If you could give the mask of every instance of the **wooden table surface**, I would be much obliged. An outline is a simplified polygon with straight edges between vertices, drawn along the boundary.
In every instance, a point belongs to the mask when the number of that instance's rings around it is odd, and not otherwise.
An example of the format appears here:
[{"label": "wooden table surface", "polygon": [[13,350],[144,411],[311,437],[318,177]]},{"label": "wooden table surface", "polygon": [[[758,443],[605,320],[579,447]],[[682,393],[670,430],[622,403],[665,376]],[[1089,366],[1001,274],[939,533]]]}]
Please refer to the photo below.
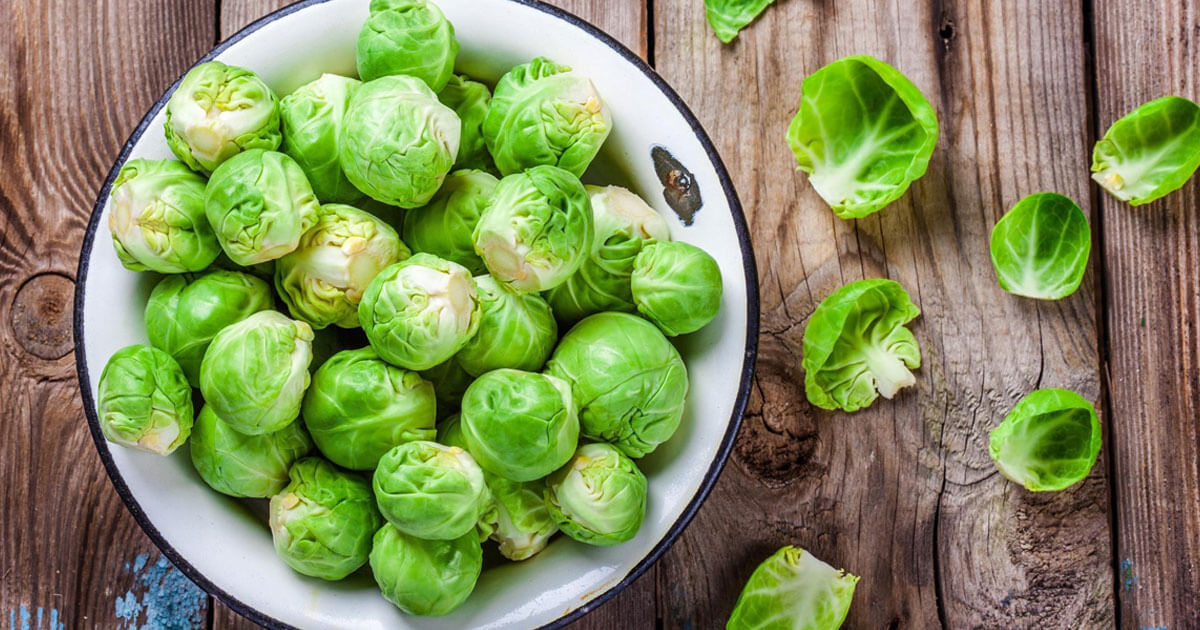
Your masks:
[{"label": "wooden table surface", "polygon": [[[783,544],[797,544],[862,576],[846,628],[1200,628],[1200,183],[1136,210],[1103,194],[1087,177],[1091,146],[1112,121],[1140,103],[1168,93],[1200,98],[1200,6],[1183,0],[783,0],[729,47],[708,31],[701,0],[554,0],[614,35],[649,60],[689,103],[714,139],[736,183],[754,235],[763,305],[763,333],[753,398],[732,458],[699,516],[664,558],[633,585],[575,628],[721,628],[743,583],[757,562]],[[101,468],[82,415],[71,349],[71,302],[78,250],[95,196],[121,145],[160,93],[216,43],[286,0],[5,0],[0,3],[0,472],[0,628],[244,628],[251,625],[189,584],[165,563],[125,510]],[[857,222],[836,220],[794,166],[784,135],[807,74],[839,56],[870,53],[895,65],[915,82],[937,108],[943,134],[927,175],[888,210]],[[925,313],[914,326],[925,356],[916,388],[853,416],[818,411],[805,402],[799,365],[803,325],[818,301],[844,282],[865,277],[891,277],[908,288]],[[1107,434],[1100,462],[1086,482],[1065,492],[1035,496],[999,478],[987,454],[987,434],[1024,393],[1049,385],[1074,388],[1098,403]],[[999,290],[987,254],[989,229],[1022,196],[1045,189],[1068,194],[1089,211],[1096,239],[1091,268],[1079,293],[1058,303],[1036,303]]]}]

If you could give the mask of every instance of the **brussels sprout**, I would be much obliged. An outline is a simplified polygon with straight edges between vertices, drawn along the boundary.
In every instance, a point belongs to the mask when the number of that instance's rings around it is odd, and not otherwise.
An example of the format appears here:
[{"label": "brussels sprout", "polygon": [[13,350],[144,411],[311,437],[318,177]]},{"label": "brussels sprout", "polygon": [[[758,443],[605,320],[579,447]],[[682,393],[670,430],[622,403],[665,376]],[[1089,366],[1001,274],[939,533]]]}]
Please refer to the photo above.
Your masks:
[{"label": "brussels sprout", "polygon": [[453,358],[420,373],[424,378],[433,384],[438,404],[439,417],[442,417],[459,408],[464,394],[469,385],[473,382],[474,378],[464,370],[456,359]]},{"label": "brussels sprout", "polygon": [[359,80],[332,74],[324,74],[320,78],[301,87],[281,100],[280,109],[283,133],[282,151],[290,156],[300,165],[319,200],[328,203],[355,203],[365,195],[350,183],[341,168],[338,151],[338,139],[351,96],[361,84]]},{"label": "brussels sprout", "polygon": [[275,94],[255,73],[247,69],[211,61],[197,65],[187,73],[167,103],[165,130],[167,143],[174,154],[194,171],[212,172],[222,163],[242,151],[252,149],[275,150],[281,143],[279,107]]},{"label": "brussels sprout", "polygon": [[455,356],[459,364],[471,375],[478,376],[498,368],[513,368],[528,371],[540,370],[553,350],[558,340],[558,330],[554,315],[545,300],[537,294],[520,294],[489,276],[485,275],[475,278],[481,306],[481,317],[478,331]]},{"label": "brussels sprout", "polygon": [[224,329],[214,338],[201,363],[200,388],[205,400],[217,415],[235,430],[252,436],[278,431],[294,421],[298,416],[302,399],[311,379],[308,369],[311,358],[312,330],[308,324],[290,319],[275,311],[262,311]]},{"label": "brussels sprout", "polygon": [[612,445],[604,443],[592,443],[581,446],[567,465],[548,477],[545,500],[551,516],[566,535],[580,542],[600,546],[611,546],[630,540],[637,534],[644,519],[647,500],[647,480],[631,459]]},{"label": "brussels sprout", "polygon": [[188,439],[193,423],[192,391],[179,365],[166,352],[150,346],[132,345],[118,350],[109,360],[101,374],[98,389],[97,407],[101,430],[106,439],[120,445],[160,455],[169,455]]},{"label": "brussels sprout", "polygon": [[394,447],[381,458],[373,476],[373,487],[379,509],[388,522],[407,534],[430,540],[450,540],[468,533],[492,506],[492,498],[486,486],[481,468],[466,450],[456,447],[449,447],[430,441],[413,441]]},{"label": "brussels sprout", "polygon": [[376,508],[370,484],[357,474],[344,472],[324,460],[312,456],[295,462],[289,470],[290,483],[278,494],[270,497],[269,522],[276,553],[292,568],[302,574],[327,580],[341,580],[365,564],[371,551],[373,535],[384,523]]},{"label": "brussels sprout", "polygon": [[476,275],[486,273],[486,267],[474,248],[473,233],[481,213],[495,190],[498,180],[486,172],[465,170],[452,173],[445,179],[444,184],[428,205],[407,211],[404,216],[403,235],[405,240],[415,251],[433,254],[463,266]]},{"label": "brussels sprout", "polygon": [[163,278],[154,288],[145,309],[145,325],[151,344],[171,355],[179,363],[192,387],[198,387],[201,361],[213,338],[223,329],[273,305],[273,296],[267,283],[253,276],[236,271],[214,270],[198,276],[174,275]]},{"label": "brussels sprout", "polygon": [[991,432],[989,452],[1000,474],[1034,492],[1063,490],[1083,480],[1094,466],[1101,446],[1101,427],[1093,405],[1075,392],[1063,389],[1041,389],[1030,393],[1013,408],[998,427]]},{"label": "brussels sprout", "polygon": [[380,356],[391,363],[412,370],[424,370],[450,359],[475,333],[479,325],[480,307],[474,281],[467,270],[461,266],[429,254],[417,254],[404,261],[386,268],[371,282],[359,306],[359,318],[371,345]]},{"label": "brussels sprout", "polygon": [[653,324],[633,315],[612,312],[597,314],[584,319],[565,335],[547,365],[546,373],[571,383],[580,414],[581,431],[584,436],[612,443],[631,457],[641,457],[651,452],[674,434],[682,418],[688,387],[686,367],[677,350]]},{"label": "brussels sprout", "polygon": [[285,154],[273,151],[252,150],[241,153],[223,163],[213,174],[206,188],[205,201],[206,215],[224,251],[235,264],[249,266],[276,259],[296,249],[301,237],[317,220],[319,207],[312,189],[299,165]]},{"label": "brussels sprout", "polygon": [[454,111],[439,102],[434,92],[420,80],[409,76],[389,76],[363,84],[352,96],[339,138],[339,160],[346,176],[358,189],[380,202],[403,208],[414,208],[428,203],[437,191],[456,160],[461,134],[461,123]]},{"label": "brussels sprout", "polygon": [[775,0],[705,0],[707,21],[721,42],[728,44],[732,42],[738,35],[740,31],[756,19]]},{"label": "brussels sprout", "polygon": [[704,250],[684,242],[661,242],[647,245],[637,257],[631,278],[632,293],[639,312],[652,321],[667,335],[676,336],[697,331],[714,319],[720,308],[723,285],[720,269],[715,260]]},{"label": "brussels sprout", "polygon": [[385,598],[406,613],[425,616],[440,616],[448,614],[464,602],[473,590],[482,568],[482,548],[476,535],[472,532],[450,541],[425,540],[405,534],[388,523],[376,533],[369,559],[372,572]]},{"label": "brussels sprout", "polygon": [[275,286],[292,315],[319,330],[333,324],[346,328],[359,327],[358,306],[369,283],[386,267],[408,257],[410,253],[393,228],[371,214],[350,206],[335,204],[328,204],[321,207],[316,224],[301,237],[297,249],[276,261]]},{"label": "brussels sprout", "polygon": [[477,169],[487,171],[495,170],[495,166],[485,144],[482,127],[491,102],[491,93],[487,86],[464,76],[454,75],[438,94],[439,101],[455,111],[461,122],[461,137],[459,151],[455,165],[455,169]]},{"label": "brussels sprout", "polygon": [[880,394],[889,400],[902,388],[916,384],[911,370],[920,367],[921,357],[917,340],[905,326],[920,314],[920,309],[914,305],[906,291],[897,282],[880,279],[868,279],[847,284],[822,301],[810,318],[804,333],[802,366],[805,371],[805,387],[808,400],[818,407],[853,412],[871,405]]},{"label": "brussels sprout", "polygon": [[499,80],[482,128],[487,146],[500,172],[507,176],[540,165],[552,165],[567,170],[579,178],[586,171],[610,133],[612,126],[610,115],[594,85],[590,80],[567,67],[543,58],[537,58],[527,64],[514,68]]},{"label": "brussels sprout", "polygon": [[371,0],[370,14],[357,38],[357,66],[359,74],[365,82],[391,75],[408,75],[423,80],[433,91],[440,91],[451,78],[459,49],[452,24],[447,20],[438,6],[425,0]]},{"label": "brussels sprout", "polygon": [[125,267],[134,271],[154,270],[163,273],[178,273],[203,270],[211,264],[222,251],[204,212],[205,180],[177,161],[133,159],[121,168],[112,188],[108,221],[117,255]]},{"label": "brussels sprout", "polygon": [[544,477],[566,463],[575,451],[579,435],[579,419],[569,384],[556,377],[510,369],[499,369],[484,374],[467,388],[462,402],[461,427],[470,452],[484,470],[514,481],[530,481]]},{"label": "brussels sprout", "polygon": [[752,574],[740,595],[725,630],[835,630],[841,627],[848,612],[859,577],[834,568],[801,549],[786,545],[759,565]]},{"label": "brussels sprout", "polygon": [[252,436],[241,433],[219,418],[210,405],[205,405],[197,417],[190,443],[190,456],[194,467],[206,484],[218,492],[234,497],[267,498],[281,491],[288,482],[288,471],[293,462],[309,453],[312,448],[312,442],[300,423],[292,423],[276,432]]},{"label": "brussels sprout", "polygon": [[903,195],[914,181],[924,175],[939,134],[936,113],[915,85],[892,66],[869,56],[855,56],[841,59],[821,68],[803,81],[800,108],[788,131],[787,138],[801,169],[809,174],[811,184],[839,217],[847,219],[864,217],[880,210]]},{"label": "brussels sprout", "polygon": [[667,222],[643,200],[632,192],[617,186],[602,187],[587,186],[593,211],[595,230],[590,255],[567,281],[550,291],[546,297],[560,321],[572,323],[592,314],[604,311],[633,311],[635,307],[631,291],[630,278],[637,255],[646,244],[659,240],[670,240]]},{"label": "brussels sprout", "polygon": [[588,255],[594,234],[594,221],[587,193],[577,177],[562,169],[551,166],[536,166],[522,173],[508,176],[501,180],[483,211],[473,234],[475,249],[493,275],[521,292],[539,292],[559,285],[576,272]]},{"label": "brussels sprout", "polygon": [[1024,197],[992,229],[990,253],[999,284],[1005,291],[1026,297],[1051,300],[1064,298],[1074,293],[1080,285],[1086,269],[1091,247],[1090,227],[1083,212],[1070,198],[1054,193],[1040,193]]},{"label": "brussels sprout", "polygon": [[532,557],[543,550],[558,530],[558,526],[545,503],[544,496],[547,486],[544,479],[527,482],[514,482],[495,475],[487,475],[486,479],[490,490],[495,498],[495,521],[492,525],[491,539],[498,543],[501,555],[510,560],[522,561]]},{"label": "brussels sprout", "polygon": [[302,417],[318,447],[325,456],[338,465],[355,470],[370,470],[375,468],[380,458],[393,447],[409,441],[433,439],[435,434],[436,406],[433,386],[418,375],[385,363],[370,347],[340,352],[329,359],[315,374],[302,406]]},{"label": "brussels sprout", "polygon": [[1114,123],[1094,147],[1092,168],[1092,178],[1116,198],[1136,206],[1152,202],[1180,188],[1200,166],[1200,106],[1188,99],[1176,96],[1167,96],[1144,104]]}]

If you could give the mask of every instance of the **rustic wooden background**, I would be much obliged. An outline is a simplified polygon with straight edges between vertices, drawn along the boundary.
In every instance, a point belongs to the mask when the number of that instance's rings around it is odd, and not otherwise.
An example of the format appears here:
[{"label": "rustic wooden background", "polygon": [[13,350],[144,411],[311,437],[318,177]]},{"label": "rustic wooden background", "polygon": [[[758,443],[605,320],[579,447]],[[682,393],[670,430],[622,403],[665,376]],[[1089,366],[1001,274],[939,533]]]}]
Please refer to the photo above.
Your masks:
[{"label": "rustic wooden background", "polygon": [[[729,167],[749,217],[761,274],[763,333],[754,395],[733,458],[693,525],[654,569],[575,627],[708,629],[722,626],[742,584],[759,560],[789,542],[862,576],[847,628],[1200,628],[1200,184],[1138,210],[1105,197],[1087,178],[1091,144],[1114,119],[1146,100],[1170,93],[1200,98],[1200,7],[1184,0],[782,0],[732,46],[722,46],[706,27],[701,0],[554,0],[614,35],[649,60],[688,102],[712,135]],[[83,420],[73,366],[70,310],[77,255],[94,197],[122,142],[165,88],[217,42],[287,0],[3,0],[0,11],[0,628],[246,628],[252,624],[178,581],[127,513],[105,477]],[[857,53],[875,54],[909,75],[938,109],[943,135],[927,175],[887,211],[856,222],[837,221],[794,168],[783,137],[805,75],[837,57]],[[803,325],[817,302],[843,282],[878,275],[904,283],[925,312],[914,328],[925,352],[916,390],[852,416],[816,411],[804,401],[799,355]],[[1085,483],[1064,493],[1034,496],[1000,479],[986,454],[986,435],[1020,396],[1038,386],[1069,386],[1098,401],[1108,433],[1101,462]],[[1065,192],[1089,209],[1096,236],[1092,270],[1079,294],[1058,303],[1034,303],[1003,294],[994,281],[987,253],[988,230],[1006,209],[1026,194],[1044,190]]]}]

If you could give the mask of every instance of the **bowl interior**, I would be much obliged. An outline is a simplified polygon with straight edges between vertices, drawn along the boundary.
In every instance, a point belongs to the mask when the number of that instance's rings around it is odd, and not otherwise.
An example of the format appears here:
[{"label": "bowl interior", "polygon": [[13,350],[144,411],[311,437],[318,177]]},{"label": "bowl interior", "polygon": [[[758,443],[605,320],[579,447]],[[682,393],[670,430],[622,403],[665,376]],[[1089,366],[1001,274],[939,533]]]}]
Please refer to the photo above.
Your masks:
[{"label": "bowl interior", "polygon": [[[97,442],[115,483],[142,525],[192,578],[262,623],[310,628],[529,628],[551,624],[586,609],[662,550],[683,526],[723,460],[746,398],[757,310],[752,261],[743,219],[718,162],[673,100],[620,49],[546,7],[512,0],[437,0],[455,27],[462,47],[458,69],[493,83],[509,67],[541,55],[575,67],[592,78],[612,111],[615,129],[586,182],[619,183],[639,193],[668,218],[674,238],[700,245],[715,257],[723,272],[725,299],[719,318],[701,332],[676,340],[689,368],[692,385],[684,421],[676,437],[640,463],[650,482],[649,505],[644,525],[635,540],[613,548],[594,548],[560,537],[544,552],[524,563],[502,565],[486,570],[470,600],[447,618],[427,619],[405,616],[380,596],[366,568],[343,583],[329,583],[295,574],[276,556],[260,509],[211,492],[192,469],[185,448],[167,459]],[[354,41],[367,13],[368,0],[313,0],[267,18],[215,51],[215,59],[255,69],[281,96],[324,72],[355,75]],[[157,276],[123,270],[114,252],[106,219],[94,220],[81,259],[77,317],[80,369],[88,416],[95,427],[94,397],[101,368],[114,351],[128,344],[146,343],[142,311]],[[661,144],[691,171],[705,204],[686,228],[667,205],[651,159],[651,148]],[[162,134],[165,96],[134,135],[121,159],[172,157]],[[107,213],[107,183],[99,206]]]}]

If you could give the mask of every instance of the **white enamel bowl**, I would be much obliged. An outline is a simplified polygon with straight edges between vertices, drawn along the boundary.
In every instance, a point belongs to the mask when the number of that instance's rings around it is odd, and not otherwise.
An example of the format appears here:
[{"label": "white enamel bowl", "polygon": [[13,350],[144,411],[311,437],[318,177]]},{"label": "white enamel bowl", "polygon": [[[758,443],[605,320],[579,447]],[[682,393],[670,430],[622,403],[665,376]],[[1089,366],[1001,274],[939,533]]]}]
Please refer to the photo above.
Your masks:
[{"label": "white enamel bowl", "polygon": [[[461,47],[459,70],[493,82],[510,67],[542,55],[574,67],[592,78],[612,112],[615,128],[587,182],[624,184],[650,201],[670,221],[673,238],[700,245],[714,256],[722,269],[726,293],[719,318],[702,331],[678,340],[692,383],[683,424],[672,440],[640,463],[649,480],[649,506],[643,528],[633,541],[609,549],[586,546],[561,537],[530,561],[487,569],[470,599],[447,618],[427,619],[406,616],[381,597],[366,570],[344,583],[328,583],[296,574],[275,556],[261,507],[232,500],[208,489],[192,469],[185,448],[167,459],[108,445],[99,433],[94,402],[99,375],[107,358],[124,345],[146,342],[142,312],[156,276],[123,270],[114,252],[106,219],[108,192],[117,171],[130,158],[171,158],[163,136],[164,105],[174,86],[149,111],[124,148],[102,189],[80,255],[75,312],[78,370],[86,414],[101,457],[116,488],[138,522],[169,559],[198,584],[256,622],[275,628],[404,629],[521,629],[562,626],[599,605],[629,583],[660,556],[685,527],[712,486],[727,457],[747,400],[755,355],[758,320],[757,279],[744,217],[724,168],[705,133],[675,93],[637,57],[599,30],[557,9],[529,0],[436,0],[456,28]],[[367,15],[368,0],[308,0],[279,11],[251,25],[204,57],[255,69],[281,96],[326,71],[354,75],[356,36]],[[687,227],[669,207],[650,155],[655,146],[665,147],[687,170],[704,203]]]}]

